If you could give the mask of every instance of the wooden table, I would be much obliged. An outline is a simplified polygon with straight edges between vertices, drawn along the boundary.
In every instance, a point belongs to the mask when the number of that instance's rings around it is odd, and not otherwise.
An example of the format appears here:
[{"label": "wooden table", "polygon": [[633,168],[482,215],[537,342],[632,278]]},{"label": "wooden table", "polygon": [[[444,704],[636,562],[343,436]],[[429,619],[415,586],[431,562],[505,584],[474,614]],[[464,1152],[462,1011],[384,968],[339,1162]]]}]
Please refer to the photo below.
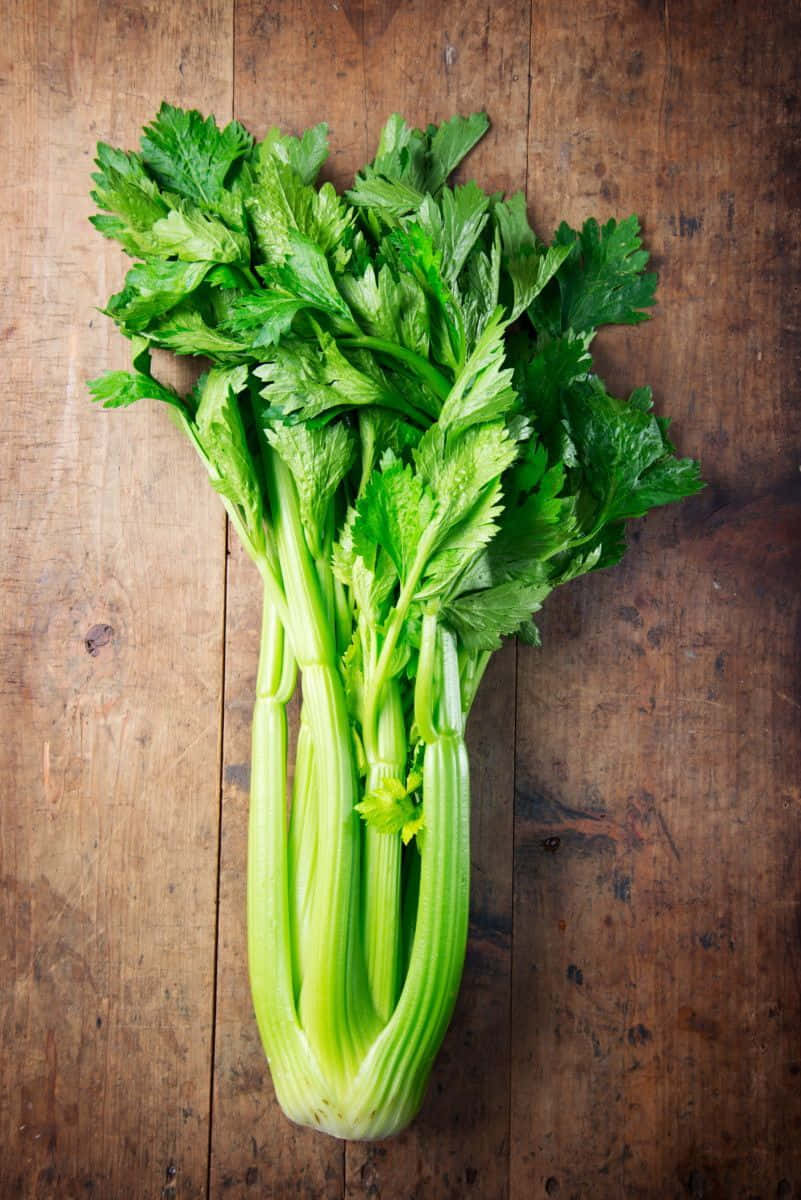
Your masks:
[{"label": "wooden table", "polygon": [[[2,294],[2,680],[0,1197],[159,1197],[610,1198],[778,1198],[801,1196],[801,910],[799,619],[799,144],[799,5],[613,2],[257,0],[10,0],[3,17]],[[131,146],[162,98],[242,120],[259,136],[274,122],[293,132],[324,117],[331,125],[330,177],[342,185],[372,153],[382,121],[395,108],[417,124],[486,105],[494,127],[468,166],[486,186],[526,190],[536,228],[638,211],[662,279],[654,322],[599,338],[598,359],[617,390],[649,381],[683,451],[701,457],[708,489],[692,502],[655,514],[633,531],[624,567],[566,588],[545,612],[542,651],[509,645],[495,658],[470,728],[475,793],[472,927],[463,992],[420,1119],[401,1138],[379,1145],[344,1144],[289,1126],[277,1109],[250,1008],[244,946],[244,880],[249,724],[258,630],[258,587],[192,454],[154,404],[111,415],[90,407],[84,379],[125,360],[121,339],[96,309],[123,277],[123,257],[89,228],[88,178],[96,139]]]}]

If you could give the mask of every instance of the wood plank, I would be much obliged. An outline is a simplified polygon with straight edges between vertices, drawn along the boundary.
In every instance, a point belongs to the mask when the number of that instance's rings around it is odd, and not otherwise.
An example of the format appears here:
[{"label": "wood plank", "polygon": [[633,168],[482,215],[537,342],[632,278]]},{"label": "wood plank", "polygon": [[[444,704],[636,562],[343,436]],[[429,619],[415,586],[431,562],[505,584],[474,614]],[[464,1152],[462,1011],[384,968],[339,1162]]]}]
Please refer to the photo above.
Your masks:
[{"label": "wood plank", "polygon": [[292,1125],[284,1116],[275,1099],[268,1065],[259,1037],[252,1008],[247,965],[246,912],[246,866],[251,724],[261,619],[261,592],[255,569],[231,534],[226,619],[224,757],[216,1019],[211,1149],[210,1197],[236,1197],[257,1194],[280,1197],[296,1194],[298,1188],[327,1200],[339,1200],[342,1194],[342,1147],[335,1140]]},{"label": "wood plank", "polygon": [[[261,1194],[276,1197],[304,1194],[339,1200],[343,1191],[344,1150],[341,1142],[292,1125],[278,1108],[255,1023],[249,991],[246,945],[246,853],[251,721],[261,616],[261,591],[256,571],[235,545],[229,561],[226,637],[223,809],[211,1179],[211,1195],[232,1198]],[[365,140],[362,92],[363,50],[339,7],[295,1],[268,9],[261,3],[239,0],[236,6],[236,71],[234,101],[237,116],[258,138],[274,125],[295,134],[324,119],[329,123],[332,153],[323,173],[343,187],[364,160]]]},{"label": "wood plank", "polygon": [[799,100],[795,50],[800,29],[797,5],[774,5],[769,17],[746,5],[543,5],[534,7],[530,202],[546,235],[556,219],[640,212],[661,276],[659,319],[646,328],[602,337],[598,356],[619,390],[650,380],[684,451],[702,456],[708,491],[690,504],[654,515],[634,534],[627,563],[608,576],[584,580],[547,608],[542,652],[521,650],[519,663],[517,836],[513,997],[512,1196],[675,1197],[790,1196],[801,1182],[798,1029],[799,695],[797,547],[799,531],[797,419],[790,406],[799,384],[798,298],[788,290],[798,275]]},{"label": "wood plank", "polygon": [[3,722],[0,822],[0,939],[2,1082],[0,1089],[0,1193],[4,1196],[201,1197],[206,1188],[217,841],[224,526],[217,503],[165,414],[145,404],[122,416],[91,409],[84,379],[126,361],[122,338],[95,310],[123,278],[123,255],[88,226],[91,156],[97,138],[130,145],[163,96],[228,111],[231,92],[231,20],[225,3],[185,1],[143,6],[28,0],[5,6],[2,43],[4,187],[2,193],[5,373],[0,478],[4,616],[0,664]]},{"label": "wood plank", "polygon": [[[420,60],[416,34],[420,11],[395,12],[395,6],[324,5],[285,5],[267,18],[259,6],[238,6],[236,114],[257,132],[273,123],[295,130],[322,118],[331,125],[332,154],[327,173],[343,186],[369,154],[385,116],[398,107],[412,120],[424,123],[486,104],[498,119],[485,148],[476,154],[476,171],[491,187],[523,186],[526,108],[528,5],[504,5],[490,18],[469,22],[454,6],[441,14]],[[474,864],[474,920],[463,1004],[441,1059],[430,1102],[416,1127],[407,1136],[378,1148],[354,1147],[348,1151],[347,1194],[391,1195],[419,1171],[428,1196],[446,1195],[460,1180],[488,1197],[505,1194],[507,1169],[509,956],[511,897],[511,819],[514,689],[514,649],[495,663],[475,718],[476,736],[475,819],[479,838]],[[213,1180],[228,1195],[244,1194],[255,1180],[278,1196],[302,1183],[332,1197],[341,1195],[341,1152],[330,1140],[292,1130],[274,1107],[267,1122],[263,1117],[266,1076],[243,976],[232,986],[230,977],[244,958],[244,900],[245,812],[249,715],[256,655],[257,587],[235,552],[230,564],[225,759],[229,780],[224,819]],[[302,77],[316,80],[314,102],[292,82]],[[465,1158],[463,1139],[466,1120],[476,1132],[475,1144]],[[493,1038],[493,1072],[484,1072],[486,1038]],[[251,630],[248,650],[239,647],[239,628]],[[462,1100],[456,1116],[448,1099],[456,1093]],[[433,92],[428,85],[433,74],[441,76]],[[516,37],[502,44],[511,27]]]},{"label": "wood plank", "polygon": [[[515,648],[511,645],[495,658],[485,679],[468,730],[473,805],[471,912],[470,936],[461,993],[419,1117],[406,1132],[386,1143],[348,1145],[346,1193],[349,1197],[424,1196],[428,1200],[469,1194],[497,1200],[508,1195],[509,1069],[514,763]],[[475,178],[488,190],[517,190],[525,187],[530,3],[526,0],[506,0],[488,7],[455,3],[387,5],[378,12],[365,6],[362,30],[366,49],[366,120],[371,154],[384,120],[395,109],[418,126],[485,107],[493,126],[459,174]]]},{"label": "wood plank", "polygon": [[470,930],[462,985],[452,1022],[433,1070],[428,1093],[416,1122],[397,1137],[383,1142],[347,1144],[347,1197],[449,1197],[472,1195],[500,1200],[508,1195],[508,1168],[511,939],[512,829],[516,647],[509,643],[491,662],[468,727],[472,797],[472,865]]}]

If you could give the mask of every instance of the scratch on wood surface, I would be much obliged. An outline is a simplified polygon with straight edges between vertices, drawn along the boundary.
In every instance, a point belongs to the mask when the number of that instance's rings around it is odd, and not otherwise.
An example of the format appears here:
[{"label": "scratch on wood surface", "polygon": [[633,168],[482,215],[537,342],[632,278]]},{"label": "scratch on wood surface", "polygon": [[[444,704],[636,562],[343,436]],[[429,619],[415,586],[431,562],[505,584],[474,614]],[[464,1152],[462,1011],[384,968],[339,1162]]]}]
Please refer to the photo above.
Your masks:
[{"label": "scratch on wood surface", "polygon": [[664,816],[660,808],[656,807],[655,810],[657,818],[666,840],[673,854],[677,861],[681,862],[681,855]]},{"label": "scratch on wood surface", "polygon": [[659,104],[659,126],[660,136],[664,137],[666,133],[669,114],[669,103],[667,96],[672,79],[673,69],[669,6],[669,0],[664,0],[662,14],[662,20],[664,33],[665,53],[665,62]]},{"label": "scratch on wood surface", "polygon": [[210,731],[217,731],[219,726],[216,720],[205,725],[197,736],[189,743],[173,758],[165,765],[154,779],[159,779],[168,771],[180,764],[193,748],[208,735]]},{"label": "scratch on wood surface", "polygon": [[675,699],[677,703],[683,706],[689,706],[697,704],[707,705],[719,708],[732,708],[731,702],[722,700],[713,697],[700,695],[677,695]]},{"label": "scratch on wood surface", "polygon": [[[44,932],[35,958],[39,958],[45,952],[47,940],[66,913],[74,909],[76,900],[82,900],[86,892],[85,885],[89,871],[99,857],[99,849],[87,861],[76,884],[66,893],[62,895],[62,903],[56,911],[48,914],[44,927]],[[93,925],[91,934],[81,945],[84,950],[94,941],[98,940],[104,932],[103,928],[98,925]],[[116,828],[120,829],[129,820],[134,810],[130,810]],[[57,894],[53,888],[50,880],[44,877],[47,886]]]},{"label": "scratch on wood surface", "polygon": [[44,741],[43,746],[42,764],[43,776],[43,787],[45,800],[49,799],[50,769],[50,745],[49,741]]},{"label": "scratch on wood surface", "polygon": [[[49,936],[66,912],[74,906],[75,902],[81,900],[85,894],[90,874],[100,859],[108,859],[111,854],[114,840],[124,833],[138,811],[135,805],[130,805],[114,823],[100,845],[96,845],[91,853],[87,854],[83,863],[80,876],[73,887],[63,897],[63,901],[60,907],[48,917],[45,936]],[[156,774],[150,780],[151,784],[158,782],[168,772],[173,770],[210,731],[216,729],[216,722],[207,724],[193,740],[189,743]],[[45,742],[43,749],[43,771],[49,781],[50,759],[49,742]],[[95,925],[87,945],[101,937],[105,931],[104,927]],[[80,727],[83,735],[83,720]],[[127,721],[128,713],[122,720]],[[117,789],[115,782],[115,794]]]}]

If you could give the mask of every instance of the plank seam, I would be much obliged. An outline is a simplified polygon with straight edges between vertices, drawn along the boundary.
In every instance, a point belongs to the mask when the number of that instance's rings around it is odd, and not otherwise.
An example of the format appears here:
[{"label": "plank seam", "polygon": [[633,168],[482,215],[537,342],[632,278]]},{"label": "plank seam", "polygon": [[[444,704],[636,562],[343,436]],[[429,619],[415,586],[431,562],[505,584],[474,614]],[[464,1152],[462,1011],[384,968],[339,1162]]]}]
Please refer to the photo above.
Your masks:
[{"label": "plank seam", "polygon": [[[214,1123],[214,1096],[216,1077],[216,1035],[217,1025],[220,925],[220,905],[222,862],[225,730],[227,619],[230,555],[229,549],[230,525],[228,516],[224,513],[222,618],[220,704],[218,770],[218,820],[213,963],[212,968],[212,997],[208,1137],[206,1183],[206,1198],[210,1200],[212,1192],[212,1170]],[[236,3],[233,2],[231,14],[231,75],[230,120],[235,118],[236,58]]]},{"label": "plank seam", "polygon": [[[514,663],[514,704],[512,782],[512,850],[511,859],[512,885],[510,931],[510,954],[508,1008],[508,1054],[507,1155],[507,1197],[511,1197],[512,1185],[512,1155],[513,1055],[514,979],[515,945],[516,885],[517,879],[516,866],[517,830],[516,823],[518,760],[519,686],[519,641],[515,638]],[[529,158],[532,94],[532,30],[534,11],[534,0],[530,0],[527,75],[527,101],[524,192],[528,206],[529,171]]]},{"label": "plank seam", "polygon": [[221,676],[218,769],[218,821],[214,927],[212,975],[212,999],[210,1065],[208,1140],[206,1191],[207,1198],[211,1196],[214,1103],[214,1091],[216,1075],[216,1034],[218,999],[218,983],[220,920],[220,902],[222,857],[225,711],[227,616],[229,561],[229,520],[225,514],[224,560],[222,610]]}]

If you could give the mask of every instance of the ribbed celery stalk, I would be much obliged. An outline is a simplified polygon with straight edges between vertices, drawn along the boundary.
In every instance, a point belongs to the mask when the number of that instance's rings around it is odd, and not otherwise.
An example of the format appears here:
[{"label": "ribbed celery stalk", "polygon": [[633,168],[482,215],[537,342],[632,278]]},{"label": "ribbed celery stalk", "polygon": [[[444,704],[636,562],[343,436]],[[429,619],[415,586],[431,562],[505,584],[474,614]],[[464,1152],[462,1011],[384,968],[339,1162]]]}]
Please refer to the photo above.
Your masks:
[{"label": "ribbed celery stalk", "polygon": [[[353,827],[336,812],[336,771],[343,748],[333,748],[323,727],[342,728],[335,675],[320,664],[306,664],[295,794],[297,833],[288,836],[286,816],[286,705],[292,690],[293,662],[277,616],[266,601],[253,729],[253,765],[249,847],[249,948],[252,988],[258,1023],[281,1104],[293,1119],[341,1137],[384,1137],[408,1123],[419,1106],[431,1065],[456,999],[466,945],[469,881],[469,790],[457,656],[453,636],[435,625],[437,692],[431,738],[423,758],[425,833],[422,840],[415,923],[408,966],[401,986],[401,838],[373,832],[365,864],[364,925],[354,918],[359,911],[358,858]],[[369,779],[375,782],[401,771],[405,760],[403,715],[396,686],[389,687],[379,725],[378,747],[399,757],[371,763]],[[331,869],[343,844],[350,873]],[[322,833],[308,838],[314,822]]]},{"label": "ribbed celery stalk", "polygon": [[380,1138],[395,1132],[411,1120],[422,1101],[428,1074],[448,1023],[457,995],[465,955],[469,906],[469,772],[463,733],[463,720],[455,639],[447,630],[439,630],[439,662],[442,684],[437,706],[437,733],[425,751],[423,791],[425,815],[416,924],[409,966],[398,1003],[389,1022],[371,1046],[348,1092],[349,1137]]},{"label": "ribbed celery stalk", "polygon": [[[401,895],[401,841],[399,836],[389,836],[367,825],[364,831],[364,873],[363,922],[366,966],[373,1002],[379,1016],[384,1023],[389,1019],[397,1001],[401,963],[400,927]],[[395,680],[386,685],[377,728],[376,757],[369,757],[366,790],[369,794],[386,778],[403,779],[406,770],[407,744],[400,691]]]},{"label": "ribbed celery stalk", "polygon": [[356,781],[350,726],[341,677],[336,662],[333,632],[327,618],[315,564],[306,544],[295,485],[289,472],[276,453],[264,455],[277,550],[287,599],[287,633],[302,676],[304,709],[313,750],[316,787],[317,840],[322,851],[317,854],[311,907],[315,946],[306,963],[299,996],[299,1011],[302,1025],[337,1094],[342,1092],[346,1079],[360,1061],[377,1024],[367,990],[359,987],[361,947],[358,930],[359,858],[360,821],[354,809]]},{"label": "ribbed celery stalk", "polygon": [[285,646],[282,628],[271,603],[265,599],[261,651],[252,732],[252,766],[248,842],[248,952],[252,997],[261,1038],[273,1072],[277,1095],[284,1110],[296,1120],[305,1123],[310,1120],[309,1097],[320,1097],[325,1090],[317,1062],[297,1019],[293,985],[286,852],[286,705],[293,689],[292,659]]},{"label": "ribbed celery stalk", "polygon": [[291,944],[295,995],[297,1000],[310,957],[315,953],[316,941],[313,918],[313,901],[319,843],[317,832],[318,824],[318,793],[314,768],[313,742],[306,713],[302,711],[297,743],[288,842]]}]

